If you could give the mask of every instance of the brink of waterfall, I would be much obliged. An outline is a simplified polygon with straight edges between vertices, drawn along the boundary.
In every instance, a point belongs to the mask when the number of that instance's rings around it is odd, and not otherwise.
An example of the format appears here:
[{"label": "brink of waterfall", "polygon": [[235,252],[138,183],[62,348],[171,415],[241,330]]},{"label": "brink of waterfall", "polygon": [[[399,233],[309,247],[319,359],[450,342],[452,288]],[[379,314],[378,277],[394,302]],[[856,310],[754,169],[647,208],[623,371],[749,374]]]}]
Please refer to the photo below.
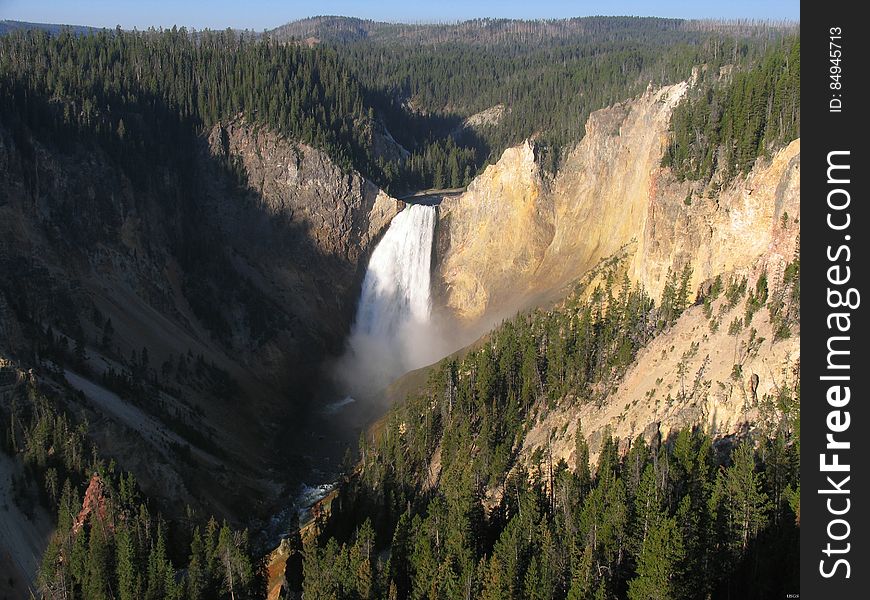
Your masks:
[{"label": "brink of waterfall", "polygon": [[365,394],[376,392],[407,371],[426,365],[440,357],[438,345],[434,341],[430,325],[431,311],[431,266],[436,210],[433,206],[410,205],[393,219],[387,231],[372,253],[364,279],[360,298],[345,357],[338,364],[337,376],[350,387],[349,392]]}]

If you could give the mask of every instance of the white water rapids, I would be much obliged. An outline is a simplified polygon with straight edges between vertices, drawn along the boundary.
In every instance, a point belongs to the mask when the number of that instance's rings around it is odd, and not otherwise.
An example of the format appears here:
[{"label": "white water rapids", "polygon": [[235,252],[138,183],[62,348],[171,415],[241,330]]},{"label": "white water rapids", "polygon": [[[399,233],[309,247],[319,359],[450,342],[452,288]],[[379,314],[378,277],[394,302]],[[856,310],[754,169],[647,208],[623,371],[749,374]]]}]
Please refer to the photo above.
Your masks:
[{"label": "white water rapids", "polygon": [[440,344],[435,344],[430,328],[432,302],[430,277],[436,210],[433,206],[410,205],[393,219],[387,231],[372,253],[364,279],[356,316],[348,342],[348,350],[338,369],[338,376],[351,387],[354,393],[370,394],[379,390],[391,381],[408,371],[425,365],[440,357]]}]

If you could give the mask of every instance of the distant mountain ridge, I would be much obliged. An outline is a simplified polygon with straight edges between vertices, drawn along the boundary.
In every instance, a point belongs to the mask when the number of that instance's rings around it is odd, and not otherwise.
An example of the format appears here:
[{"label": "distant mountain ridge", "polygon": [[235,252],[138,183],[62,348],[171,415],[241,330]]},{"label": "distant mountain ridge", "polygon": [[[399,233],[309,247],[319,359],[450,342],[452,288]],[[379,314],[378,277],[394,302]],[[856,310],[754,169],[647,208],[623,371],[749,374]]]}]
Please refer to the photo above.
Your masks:
[{"label": "distant mountain ridge", "polygon": [[[291,21],[267,31],[266,35],[280,41],[287,41],[291,39],[340,44],[364,41],[402,41],[406,43],[436,43],[453,42],[481,44],[502,43],[511,41],[548,40],[575,40],[603,34],[620,39],[627,33],[636,34],[639,26],[651,33],[666,31],[705,31],[718,30],[737,35],[763,35],[770,30],[798,30],[799,23],[787,20],[776,21],[744,19],[736,20],[691,20],[671,18],[620,16],[596,16],[533,20],[486,18],[444,23],[407,23],[378,21],[354,17],[323,15]],[[23,30],[42,30],[55,35],[67,27],[78,35],[92,34],[107,29],[93,26],[55,23],[41,23],[4,19],[0,23],[0,35]],[[263,33],[251,31],[253,37],[261,37]]]},{"label": "distant mountain ridge", "polygon": [[284,24],[268,32],[269,36],[282,42],[292,39],[314,42],[345,44],[365,41],[419,43],[444,43],[451,42],[481,45],[536,41],[575,41],[601,35],[611,39],[627,39],[628,35],[636,36],[639,31],[655,34],[667,31],[701,31],[720,30],[739,35],[764,35],[768,30],[797,29],[798,24],[790,21],[734,20],[693,20],[653,17],[615,16],[596,16],[530,20],[490,18],[481,18],[448,23],[405,23],[377,21],[352,17],[326,15],[306,18]]},{"label": "distant mountain ridge", "polygon": [[5,19],[0,21],[0,35],[4,35],[13,31],[39,29],[55,35],[65,28],[69,29],[78,35],[83,35],[98,32],[101,28],[79,25],[41,23],[37,23]]}]

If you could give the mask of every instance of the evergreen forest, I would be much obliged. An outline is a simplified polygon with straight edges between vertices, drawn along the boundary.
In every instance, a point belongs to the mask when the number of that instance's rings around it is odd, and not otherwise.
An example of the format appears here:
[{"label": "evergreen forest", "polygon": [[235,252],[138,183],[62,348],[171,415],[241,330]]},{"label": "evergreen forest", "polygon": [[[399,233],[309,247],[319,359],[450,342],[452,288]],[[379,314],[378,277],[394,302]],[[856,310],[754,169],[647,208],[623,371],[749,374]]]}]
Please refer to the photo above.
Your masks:
[{"label": "evergreen forest", "polygon": [[[192,138],[217,123],[240,115],[323,150],[345,168],[355,168],[395,195],[421,189],[463,186],[487,164],[496,160],[504,149],[533,136],[546,167],[555,172],[561,153],[581,139],[589,113],[638,94],[646,89],[687,79],[700,64],[708,75],[726,68],[734,75],[724,84],[710,76],[674,118],[675,143],[665,159],[684,177],[709,179],[720,147],[728,150],[727,171],[745,171],[756,157],[799,132],[799,44],[787,28],[749,27],[743,35],[731,35],[730,27],[681,28],[664,19],[615,19],[589,22],[592,33],[568,34],[555,41],[533,34],[507,36],[504,43],[479,44],[472,32],[443,43],[406,44],[394,36],[310,46],[291,39],[234,32],[190,32],[183,29],[137,32],[103,30],[84,35],[67,29],[55,34],[37,30],[13,31],[0,37],[0,87],[5,119],[69,143],[89,139],[113,149],[130,165],[177,163]],[[407,153],[377,153],[371,137],[384,126]],[[500,104],[506,108],[500,121],[475,127],[463,126],[465,118]]]}]

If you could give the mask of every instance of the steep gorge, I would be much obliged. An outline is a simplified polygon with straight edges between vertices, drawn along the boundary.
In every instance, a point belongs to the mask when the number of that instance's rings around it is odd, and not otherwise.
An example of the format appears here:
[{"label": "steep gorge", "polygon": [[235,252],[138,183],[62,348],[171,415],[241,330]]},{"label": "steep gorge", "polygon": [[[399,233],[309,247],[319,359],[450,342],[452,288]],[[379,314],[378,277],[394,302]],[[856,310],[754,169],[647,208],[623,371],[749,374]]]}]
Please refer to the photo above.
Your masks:
[{"label": "steep gorge", "polygon": [[294,473],[273,471],[282,424],[304,415],[323,356],[337,353],[349,328],[366,258],[400,204],[355,172],[342,171],[322,152],[236,118],[191,141],[189,161],[150,173],[137,172],[103,146],[83,140],[67,145],[0,123],[0,354],[22,369],[38,366],[38,386],[64,398],[67,409],[97,424],[91,432],[99,447],[136,475],[147,493],[164,501],[167,509],[188,505],[240,521],[271,510],[267,506]]},{"label": "steep gorge", "polygon": [[[240,395],[255,402],[215,402],[212,391],[182,386],[184,403],[168,394],[171,402],[205,412],[208,436],[232,449],[243,469],[268,463],[277,421],[303,406],[305,379],[318,371],[320,356],[339,353],[351,321],[365,263],[375,241],[402,205],[357,174],[342,171],[321,152],[238,117],[215,126],[197,142],[195,202],[164,203],[140,189],[98,149],[84,162],[85,147],[66,156],[40,140],[31,140],[36,158],[26,158],[9,132],[3,134],[3,161],[7,165],[3,257],[5,289],[22,291],[19,300],[1,296],[5,351],[21,352],[26,327],[52,325],[71,340],[82,338],[94,378],[119,365],[129,353],[147,348],[152,366],[171,364],[180,355],[201,356],[238,382]],[[531,141],[509,149],[460,195],[446,197],[439,208],[433,280],[434,303],[469,331],[479,333],[516,310],[559,301],[580,277],[603,259],[625,250],[629,277],[658,299],[669,271],[691,267],[691,291],[701,291],[717,275],[740,275],[752,281],[766,271],[774,288],[795,252],[799,227],[799,139],[720,191],[681,181],[660,165],[672,111],[690,85],[684,83],[656,90],[590,115],[584,139],[569,153],[555,176],[541,170]],[[59,298],[81,314],[100,314],[100,319],[84,320],[81,333],[64,331],[63,323],[49,317]],[[72,209],[68,196],[103,215],[99,222],[64,222],[62,216]],[[45,280],[24,279],[14,266],[19,260],[36,260]],[[56,244],[83,235],[91,240],[65,256]],[[115,336],[107,349],[98,342],[104,320],[111,320]],[[34,190],[24,173],[31,167],[40,174]],[[131,462],[148,471],[136,458],[135,444],[128,453]],[[106,182],[100,190],[87,183],[90,178]],[[212,296],[218,301],[193,305]]]},{"label": "steep gorge", "polygon": [[[655,65],[661,49],[642,49],[646,66],[636,73],[597,37],[582,48],[602,46],[605,69],[499,50],[498,78],[519,83],[503,97],[471,51],[450,64],[415,70],[413,56],[402,58],[401,69],[423,72],[426,84],[449,91],[452,79],[475,83],[473,95],[492,94],[494,107],[461,122],[454,115],[413,111],[417,99],[385,86],[395,115],[383,113],[380,85],[363,82],[372,57],[227,34],[120,32],[90,39],[70,35],[17,37],[5,62],[0,117],[0,417],[8,459],[0,464],[20,524],[0,541],[20,570],[34,573],[53,519],[33,507],[60,507],[61,516],[42,563],[48,578],[39,585],[88,596],[230,596],[238,560],[239,586],[262,587],[252,579],[247,538],[229,528],[252,527],[261,541],[294,529],[302,499],[334,487],[322,507],[337,499],[335,519],[319,520],[321,504],[312,507],[308,532],[323,527],[355,531],[355,545],[365,547],[363,568],[328,550],[293,560],[299,572],[288,578],[284,565],[269,574],[284,582],[306,579],[306,598],[331,578],[359,579],[361,598],[387,594],[387,579],[371,576],[388,564],[369,558],[394,536],[395,517],[424,510],[435,527],[412,522],[413,539],[462,551],[461,561],[448,558],[438,570],[466,586],[465,596],[491,579],[488,597],[507,597],[499,591],[501,566],[527,552],[509,548],[498,558],[492,543],[525,495],[555,517],[553,461],[579,465],[580,421],[594,461],[613,433],[624,451],[639,434],[653,445],[679,428],[699,426],[715,440],[769,425],[800,394],[791,393],[799,372],[799,139],[726,185],[682,181],[675,173],[695,173],[683,151],[674,172],[662,167],[663,151],[720,138],[679,134],[679,122],[690,132],[700,127],[677,106],[698,80],[654,90],[592,114],[592,108],[640,91],[649,78],[669,82],[685,76],[685,65],[698,62],[692,47],[673,49],[676,61]],[[385,412],[382,385],[415,368],[460,348],[436,366],[412,372],[385,396],[398,405],[361,438],[361,460],[341,459],[358,432]],[[782,105],[793,109],[778,137],[756,137],[779,146],[799,131],[794,88],[787,105],[771,91],[767,121],[783,123]],[[362,172],[392,190],[454,187],[437,208],[429,190],[404,204],[370,183]],[[496,147],[498,152],[527,135],[461,192],[456,191]],[[108,555],[118,558],[117,578],[97,571],[107,541]],[[124,534],[137,522],[146,532],[132,553]],[[513,580],[536,585],[537,570],[513,567]],[[210,522],[204,539],[194,530],[211,516],[227,520],[220,532]],[[607,568],[624,591],[637,547],[627,569]],[[392,547],[390,560],[409,575],[402,545]],[[103,513],[112,514],[111,536],[96,536]],[[88,553],[71,553],[73,541],[89,538]],[[547,537],[565,548],[580,548],[571,538]],[[754,81],[757,91],[792,87]],[[517,486],[516,507],[506,490],[511,477]],[[568,511],[581,507],[580,497],[562,500]],[[741,147],[741,169],[756,156]],[[138,583],[125,576],[137,568],[145,575]],[[409,577],[390,597],[405,597]],[[361,378],[342,359],[363,365]],[[473,64],[475,78],[453,66]],[[210,563],[206,593],[200,567]],[[417,569],[421,584],[436,579]],[[538,565],[557,564],[544,552]]]}]

